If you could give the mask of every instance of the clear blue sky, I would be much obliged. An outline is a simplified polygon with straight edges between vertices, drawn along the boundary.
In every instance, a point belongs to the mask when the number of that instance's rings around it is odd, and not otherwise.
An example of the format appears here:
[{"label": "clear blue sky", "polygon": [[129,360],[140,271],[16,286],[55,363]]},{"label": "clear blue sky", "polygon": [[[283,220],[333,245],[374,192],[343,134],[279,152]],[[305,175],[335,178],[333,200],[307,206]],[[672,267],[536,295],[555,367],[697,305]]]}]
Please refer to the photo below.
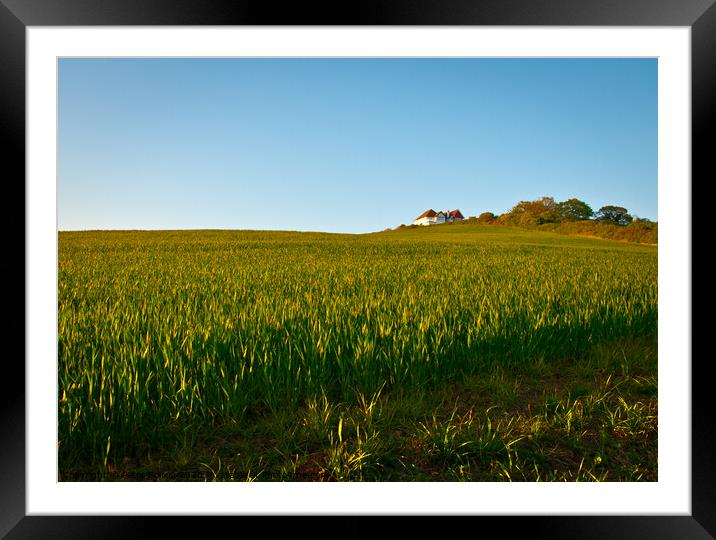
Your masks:
[{"label": "clear blue sky", "polygon": [[638,216],[657,220],[657,59],[60,59],[59,66],[58,220],[60,230],[95,229],[177,229],[222,228],[370,232],[410,222],[426,209],[460,209],[466,216],[488,211],[500,214],[520,201],[553,195],[558,201],[577,196],[596,210],[609,203],[623,206]]}]

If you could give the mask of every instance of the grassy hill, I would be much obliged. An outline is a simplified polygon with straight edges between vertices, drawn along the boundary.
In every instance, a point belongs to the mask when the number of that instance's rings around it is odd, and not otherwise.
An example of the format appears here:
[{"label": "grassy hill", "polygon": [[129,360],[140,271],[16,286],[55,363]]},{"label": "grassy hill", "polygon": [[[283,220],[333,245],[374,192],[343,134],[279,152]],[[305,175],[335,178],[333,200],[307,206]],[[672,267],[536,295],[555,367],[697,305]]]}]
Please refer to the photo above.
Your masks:
[{"label": "grassy hill", "polygon": [[[553,230],[554,226],[549,225],[531,229],[514,226],[473,223],[468,221],[428,226],[401,227],[374,234],[410,239],[423,238],[438,239],[446,241],[460,241],[518,244],[522,243],[529,244],[556,245],[571,247],[604,248],[618,248],[628,242],[617,239],[602,238],[595,235],[561,232]],[[651,248],[656,242],[644,242],[645,247]]]},{"label": "grassy hill", "polygon": [[501,223],[499,218],[492,222],[482,223],[473,217],[467,220],[424,227],[412,225],[398,227],[395,232],[404,232],[425,229],[437,230],[443,233],[457,234],[461,232],[465,234],[487,234],[490,229],[495,229],[495,238],[524,237],[520,233],[533,236],[540,233],[565,235],[577,237],[616,241],[622,243],[654,245],[658,244],[658,224],[653,222],[635,222],[625,226],[591,220],[525,225],[521,226],[513,223]]},{"label": "grassy hill", "polygon": [[455,224],[354,235],[268,231],[136,231],[59,233],[58,287],[59,450],[61,478],[70,480],[98,474],[101,479],[356,480],[654,480],[656,476],[656,412],[657,248],[492,225]]}]

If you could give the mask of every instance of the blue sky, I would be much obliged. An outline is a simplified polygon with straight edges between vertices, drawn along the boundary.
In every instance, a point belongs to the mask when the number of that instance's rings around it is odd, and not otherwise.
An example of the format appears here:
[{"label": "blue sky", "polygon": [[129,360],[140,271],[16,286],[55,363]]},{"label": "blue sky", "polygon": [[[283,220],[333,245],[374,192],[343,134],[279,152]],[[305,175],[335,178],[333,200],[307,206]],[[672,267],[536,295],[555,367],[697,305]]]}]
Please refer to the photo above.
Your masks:
[{"label": "blue sky", "polygon": [[657,59],[60,59],[59,66],[58,229],[256,229],[370,232],[410,222],[427,208],[461,210],[466,216],[488,211],[502,214],[519,201],[551,196],[559,201],[577,196],[596,210],[609,203],[623,206],[638,216],[657,220]]}]

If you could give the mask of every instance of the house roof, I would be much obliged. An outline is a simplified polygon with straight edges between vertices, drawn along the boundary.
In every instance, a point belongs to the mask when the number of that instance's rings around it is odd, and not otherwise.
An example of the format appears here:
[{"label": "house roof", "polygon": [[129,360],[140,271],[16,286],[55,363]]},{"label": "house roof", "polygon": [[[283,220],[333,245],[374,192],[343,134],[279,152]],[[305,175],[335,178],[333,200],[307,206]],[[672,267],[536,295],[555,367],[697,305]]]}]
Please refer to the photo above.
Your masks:
[{"label": "house roof", "polygon": [[437,215],[435,211],[433,209],[429,209],[416,218],[416,220],[418,220],[425,217],[434,217]]},{"label": "house roof", "polygon": [[456,209],[449,212],[449,216],[450,214],[451,216],[464,219],[464,217],[459,210],[460,209]]}]

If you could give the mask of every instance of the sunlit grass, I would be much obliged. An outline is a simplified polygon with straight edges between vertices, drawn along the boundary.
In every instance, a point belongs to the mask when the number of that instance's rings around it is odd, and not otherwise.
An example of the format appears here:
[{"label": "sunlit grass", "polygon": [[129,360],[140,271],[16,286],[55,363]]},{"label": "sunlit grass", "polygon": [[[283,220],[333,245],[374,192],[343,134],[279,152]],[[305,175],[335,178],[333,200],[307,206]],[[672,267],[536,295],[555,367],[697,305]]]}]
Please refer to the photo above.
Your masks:
[{"label": "sunlit grass", "polygon": [[628,376],[618,389],[611,379],[597,392],[580,382],[571,394],[532,404],[531,428],[542,425],[568,439],[586,432],[609,439],[646,437],[655,434],[656,370],[629,371],[643,344],[632,338],[655,336],[657,319],[657,248],[489,227],[455,227],[451,230],[405,231],[359,236],[300,233],[207,231],[59,233],[58,327],[59,443],[60,470],[85,467],[102,472],[151,454],[170,453],[176,469],[196,467],[214,478],[262,480],[259,470],[274,467],[265,460],[204,455],[197,432],[237,429],[263,421],[282,429],[262,431],[273,443],[260,448],[269,453],[281,445],[283,474],[315,468],[317,478],[338,480],[391,478],[406,463],[391,432],[426,451],[424,477],[436,466],[454,479],[474,479],[497,474],[502,479],[601,480],[601,464],[569,462],[566,471],[550,470],[536,449],[531,461],[520,461],[524,422],[514,415],[498,419],[490,413],[454,409],[454,417],[441,417],[449,402],[433,403],[436,387],[453,382],[472,384],[471,392],[492,384],[484,406],[524,403],[522,381],[538,380],[553,367],[577,362],[583,378],[608,365]]}]

